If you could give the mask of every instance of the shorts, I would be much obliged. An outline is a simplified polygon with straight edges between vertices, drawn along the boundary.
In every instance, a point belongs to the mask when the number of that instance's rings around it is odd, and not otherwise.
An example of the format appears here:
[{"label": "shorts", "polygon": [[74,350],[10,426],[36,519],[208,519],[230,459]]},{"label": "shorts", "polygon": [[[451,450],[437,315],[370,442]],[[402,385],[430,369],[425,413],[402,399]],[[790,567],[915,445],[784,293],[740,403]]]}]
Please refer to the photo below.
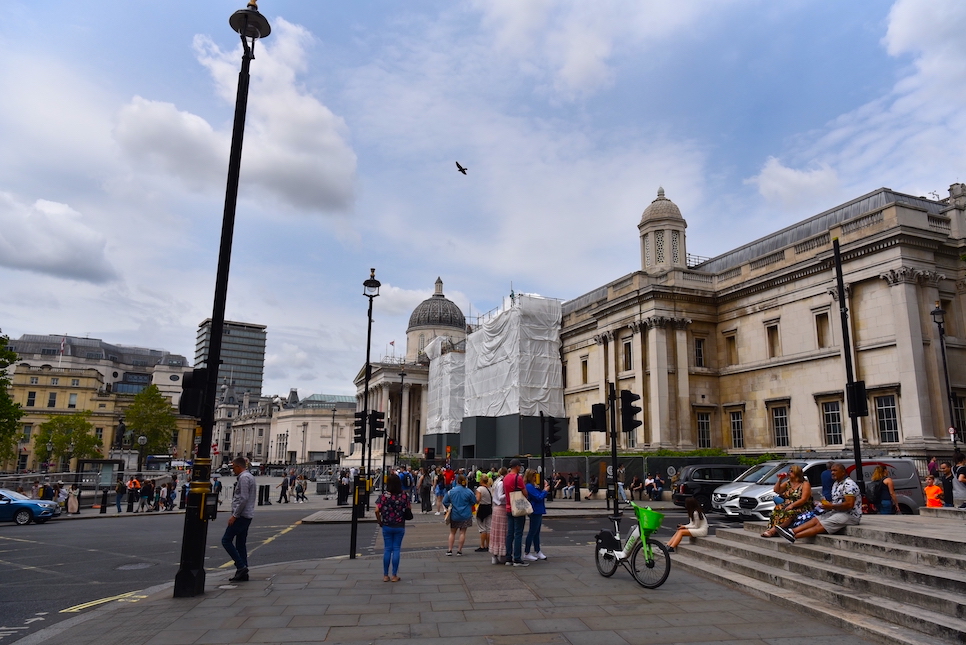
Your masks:
[{"label": "shorts", "polygon": [[461,530],[465,530],[469,528],[473,525],[473,517],[465,520],[451,520],[449,524],[450,529]]},{"label": "shorts", "polygon": [[853,516],[849,513],[838,511],[839,512],[825,513],[817,517],[827,534],[834,534],[839,532],[849,525],[856,525],[860,523],[861,518]]},{"label": "shorts", "polygon": [[478,516],[477,518],[477,522],[480,533],[490,533],[492,515],[489,515],[481,520]]}]

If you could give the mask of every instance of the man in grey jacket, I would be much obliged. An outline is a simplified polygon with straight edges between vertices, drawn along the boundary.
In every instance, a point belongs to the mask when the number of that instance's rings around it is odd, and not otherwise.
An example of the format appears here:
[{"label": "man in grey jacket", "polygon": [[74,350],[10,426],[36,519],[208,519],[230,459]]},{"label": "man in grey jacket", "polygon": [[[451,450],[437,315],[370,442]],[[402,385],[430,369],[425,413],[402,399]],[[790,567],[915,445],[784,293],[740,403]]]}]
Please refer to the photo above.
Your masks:
[{"label": "man in grey jacket", "polygon": [[249,574],[246,543],[248,531],[253,518],[257,488],[255,478],[247,469],[247,460],[243,457],[236,457],[232,462],[232,469],[237,478],[237,482],[234,489],[231,505],[231,515],[228,520],[228,524],[221,543],[236,565],[236,574],[228,581],[233,582],[244,582],[249,580]]}]

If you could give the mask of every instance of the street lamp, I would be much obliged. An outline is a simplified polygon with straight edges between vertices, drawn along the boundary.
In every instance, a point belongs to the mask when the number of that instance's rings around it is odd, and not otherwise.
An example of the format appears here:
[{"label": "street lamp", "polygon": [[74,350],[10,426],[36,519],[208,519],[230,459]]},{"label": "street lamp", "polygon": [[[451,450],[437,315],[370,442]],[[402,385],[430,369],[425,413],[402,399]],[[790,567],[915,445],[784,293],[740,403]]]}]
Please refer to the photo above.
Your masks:
[{"label": "street lamp", "polygon": [[201,434],[200,442],[192,467],[192,478],[188,492],[180,563],[174,586],[174,597],[193,597],[204,593],[205,579],[204,560],[205,556],[208,518],[202,511],[206,495],[211,492],[211,448],[224,323],[231,252],[250,77],[249,70],[256,40],[271,35],[270,23],[258,10],[256,0],[250,0],[246,8],[235,12],[229,19],[230,26],[240,37],[243,47],[241,67],[239,74],[219,253],[208,349],[206,382],[200,418]]},{"label": "street lamp", "polygon": [[958,447],[957,443],[958,435],[957,428],[955,428],[955,419],[954,415],[955,405],[955,399],[950,385],[946,353],[945,338],[944,319],[945,311],[940,307],[940,303],[937,300],[935,308],[931,311],[931,315],[938,328],[943,367],[950,417],[950,433],[953,441],[954,453],[958,452]]},{"label": "street lamp", "polygon": [[52,442],[48,442],[46,445],[47,452],[46,467],[46,472],[50,473],[50,463],[52,455],[53,447],[54,447]]},{"label": "street lamp", "polygon": [[[375,297],[378,297],[381,284],[375,277],[375,268],[370,268],[370,278],[363,282],[363,295],[368,298],[367,335],[366,357],[364,383],[362,430],[362,450],[360,462],[360,470],[366,467],[366,445],[368,434],[369,396],[369,387],[371,375],[371,340],[373,301]],[[350,551],[349,558],[355,560],[359,509],[358,499],[361,477],[357,476],[353,483],[353,508],[351,516]],[[368,484],[366,490],[366,506],[368,509]],[[367,483],[369,478],[368,467],[365,474]],[[371,459],[371,446],[369,458]]]},{"label": "street lamp", "polygon": [[144,446],[147,444],[147,437],[144,435],[140,435],[137,440],[138,445],[139,443],[138,454],[138,461],[137,472],[142,472],[144,456],[143,455]]},{"label": "street lamp", "polygon": [[330,448],[329,446],[330,453],[333,449],[333,444],[335,428],[337,408],[334,406],[332,409],[332,422],[330,430]]}]

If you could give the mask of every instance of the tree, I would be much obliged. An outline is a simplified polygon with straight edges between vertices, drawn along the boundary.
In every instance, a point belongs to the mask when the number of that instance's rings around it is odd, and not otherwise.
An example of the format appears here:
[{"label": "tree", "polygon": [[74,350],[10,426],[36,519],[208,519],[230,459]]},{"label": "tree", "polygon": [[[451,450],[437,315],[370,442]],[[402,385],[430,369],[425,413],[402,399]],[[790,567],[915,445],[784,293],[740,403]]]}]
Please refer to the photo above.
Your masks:
[{"label": "tree", "polygon": [[0,334],[0,463],[16,457],[21,433],[18,421],[23,417],[24,413],[20,405],[13,402],[9,391],[10,379],[5,369],[16,361],[18,357],[16,353],[8,349],[9,337]]},{"label": "tree", "polygon": [[147,438],[147,442],[143,449],[144,454],[168,454],[174,441],[174,434],[177,430],[177,423],[170,400],[164,397],[156,386],[151,385],[135,396],[133,403],[125,414],[125,423],[133,439],[132,447],[138,449],[137,438],[142,435]]},{"label": "tree", "polygon": [[57,460],[65,457],[82,459],[95,458],[101,458],[102,441],[94,434],[94,427],[89,420],[92,415],[91,411],[83,411],[72,414],[54,416],[40,426],[35,441],[38,453],[42,450],[47,452],[47,445],[51,443],[52,449],[48,456],[49,461],[52,457]]}]

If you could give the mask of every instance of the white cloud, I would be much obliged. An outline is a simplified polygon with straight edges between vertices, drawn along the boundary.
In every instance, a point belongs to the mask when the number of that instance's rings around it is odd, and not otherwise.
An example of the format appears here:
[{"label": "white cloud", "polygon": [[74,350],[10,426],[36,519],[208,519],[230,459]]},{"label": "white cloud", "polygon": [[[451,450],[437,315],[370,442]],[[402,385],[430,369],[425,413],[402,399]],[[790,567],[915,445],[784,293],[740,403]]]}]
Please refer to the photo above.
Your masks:
[{"label": "white cloud", "polygon": [[0,193],[0,266],[29,271],[70,279],[99,283],[111,280],[117,275],[106,256],[106,238],[91,228],[82,215],[67,205],[41,199],[28,206],[7,193]]},{"label": "white cloud", "polygon": [[758,175],[745,181],[757,185],[760,194],[770,205],[779,205],[785,210],[794,214],[813,213],[823,205],[827,205],[832,198],[839,193],[839,180],[834,170],[826,164],[821,164],[816,168],[809,170],[798,170],[786,167],[776,158],[769,157]]},{"label": "white cloud", "polygon": [[[256,60],[251,65],[252,82],[249,96],[241,179],[244,186],[300,212],[347,212],[353,204],[356,156],[347,142],[348,132],[344,120],[333,113],[297,81],[299,73],[306,71],[306,50],[312,37],[304,28],[278,19],[270,45],[258,44]],[[161,172],[178,179],[194,190],[223,191],[227,168],[231,129],[217,130],[202,118],[167,103],[136,97],[119,111],[114,136],[123,151],[137,165],[149,172]],[[211,74],[219,96],[233,105],[242,50],[222,51],[208,37],[196,36],[194,46],[199,61]]]}]

